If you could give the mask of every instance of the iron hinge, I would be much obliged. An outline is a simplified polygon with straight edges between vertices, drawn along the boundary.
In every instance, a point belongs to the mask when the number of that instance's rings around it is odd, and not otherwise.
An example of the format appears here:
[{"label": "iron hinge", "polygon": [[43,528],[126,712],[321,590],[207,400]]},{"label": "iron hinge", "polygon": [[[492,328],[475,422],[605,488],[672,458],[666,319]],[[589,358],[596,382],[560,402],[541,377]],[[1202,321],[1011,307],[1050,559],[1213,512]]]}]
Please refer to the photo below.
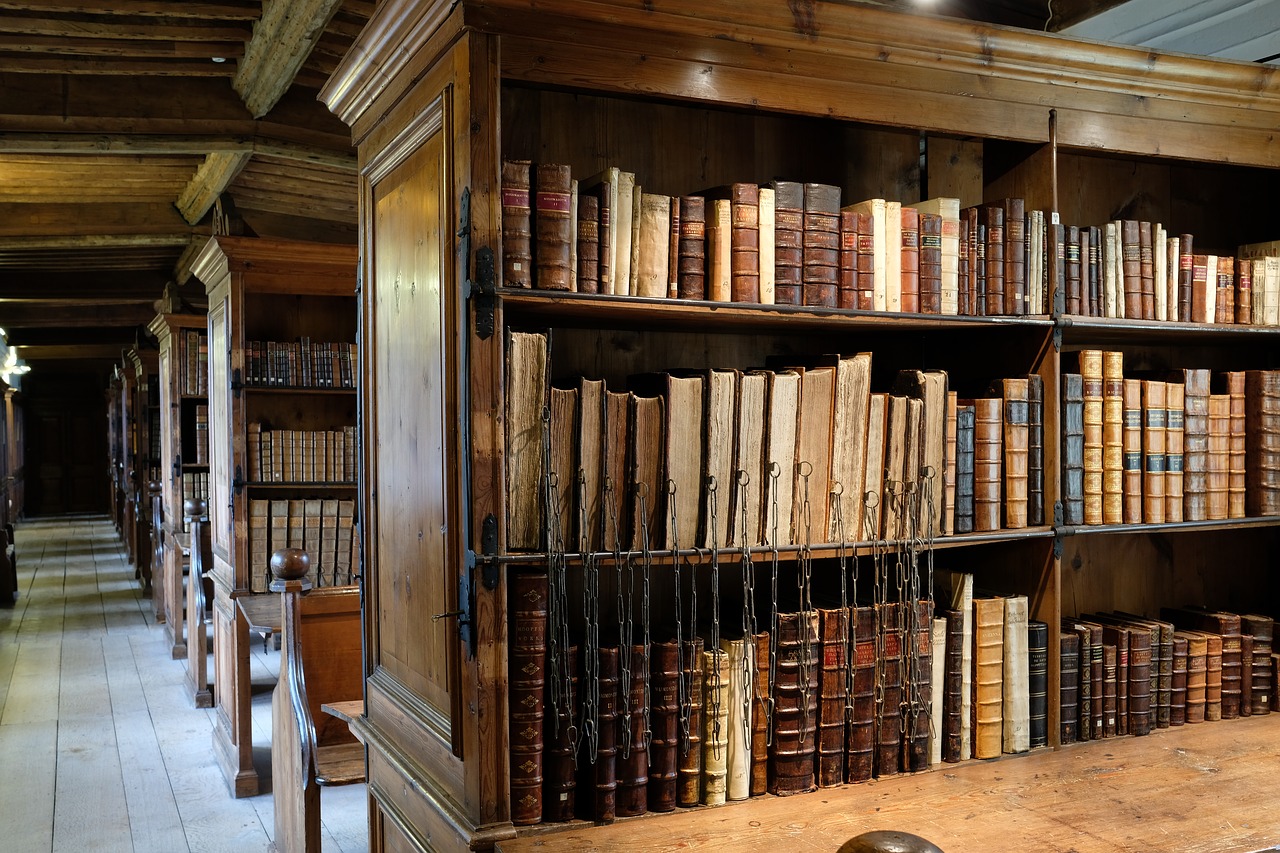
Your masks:
[{"label": "iron hinge", "polygon": [[471,193],[469,188],[465,188],[461,197],[458,236],[464,284],[464,295],[472,302],[475,333],[479,339],[486,340],[494,334],[494,318],[496,303],[496,263],[493,249],[487,245],[476,250],[473,269],[471,246]]}]

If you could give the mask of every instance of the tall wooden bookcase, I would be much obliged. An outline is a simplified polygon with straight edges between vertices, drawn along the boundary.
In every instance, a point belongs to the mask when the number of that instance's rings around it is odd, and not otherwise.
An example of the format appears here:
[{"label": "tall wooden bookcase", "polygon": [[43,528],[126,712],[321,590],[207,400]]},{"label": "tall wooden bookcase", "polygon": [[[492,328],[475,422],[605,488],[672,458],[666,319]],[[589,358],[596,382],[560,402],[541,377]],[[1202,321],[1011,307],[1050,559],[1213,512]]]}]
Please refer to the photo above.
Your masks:
[{"label": "tall wooden bookcase", "polygon": [[193,274],[205,284],[208,296],[210,480],[209,517],[213,556],[213,614],[215,726],[213,739],[216,754],[234,796],[254,796],[260,789],[254,764],[251,722],[248,624],[235,599],[254,594],[254,576],[268,572],[261,553],[250,552],[250,501],[262,499],[281,500],[324,497],[355,500],[355,485],[332,482],[261,482],[250,477],[249,425],[301,431],[335,430],[356,425],[356,389],[280,383],[264,387],[252,381],[249,342],[296,343],[305,337],[315,344],[356,342],[356,248],[352,246],[219,236],[211,238],[193,262]]},{"label": "tall wooden bookcase", "polygon": [[[527,559],[506,549],[503,340],[508,329],[552,329],[552,376],[587,374],[615,381],[650,369],[760,366],[766,358],[874,351],[878,385],[900,368],[944,368],[961,384],[1034,371],[1044,380],[1045,526],[937,542],[938,566],[974,571],[978,585],[1028,594],[1032,617],[1050,625],[1049,696],[1057,696],[1059,617],[1102,608],[1148,612],[1190,600],[1222,608],[1274,608],[1277,584],[1262,559],[1237,561],[1229,571],[1206,572],[1212,551],[1240,540],[1257,556],[1278,545],[1276,521],[1071,529],[1051,524],[1059,484],[1060,382],[1078,348],[1120,348],[1134,367],[1276,368],[1277,331],[1059,317],[948,319],[552,294],[502,288],[500,166],[504,158],[571,164],[575,178],[613,165],[634,171],[658,193],[680,194],[731,182],[783,178],[840,185],[845,199],[959,197],[963,205],[1022,195],[1028,210],[1058,205],[1064,222],[1092,224],[1120,217],[1163,221],[1226,254],[1234,245],[1275,237],[1266,207],[1280,161],[1272,136],[1280,110],[1276,83],[1259,68],[837,3],[658,3],[507,0],[382,4],[320,96],[353,130],[361,169],[362,501],[367,673],[365,714],[356,727],[368,746],[372,850],[483,849],[512,836],[508,743],[508,572]],[[1050,746],[1059,746],[1056,703],[1050,702]],[[1056,110],[1057,151],[1048,149],[1050,109]],[[859,809],[860,790],[852,786],[839,794]]]},{"label": "tall wooden bookcase", "polygon": [[0,522],[11,524],[22,515],[24,503],[24,443],[23,439],[24,423],[20,392],[18,388],[5,384],[3,388],[4,398],[5,471],[4,492],[4,505],[0,514]]},{"label": "tall wooden bookcase", "polygon": [[[147,327],[157,340],[159,348],[157,371],[159,387],[160,437],[159,480],[162,486],[163,528],[163,565],[160,577],[154,580],[158,588],[156,618],[164,622],[174,659],[186,658],[188,639],[185,621],[184,590],[185,555],[189,550],[189,538],[183,516],[184,476],[207,474],[209,465],[197,461],[195,427],[197,407],[208,405],[200,375],[208,369],[198,350],[191,352],[191,344],[207,331],[205,315],[179,313],[160,313]],[[212,697],[206,688],[195,691],[196,706],[208,707]]]}]

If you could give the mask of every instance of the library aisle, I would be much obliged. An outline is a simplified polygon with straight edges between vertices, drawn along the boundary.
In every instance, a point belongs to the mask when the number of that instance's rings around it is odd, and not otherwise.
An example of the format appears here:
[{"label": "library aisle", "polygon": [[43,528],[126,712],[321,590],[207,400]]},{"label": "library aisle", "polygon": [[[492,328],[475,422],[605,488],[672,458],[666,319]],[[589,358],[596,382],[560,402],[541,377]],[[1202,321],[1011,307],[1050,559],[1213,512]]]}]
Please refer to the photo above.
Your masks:
[{"label": "library aisle", "polygon": [[[137,853],[173,853],[177,851],[266,851],[273,828],[272,794],[237,800],[231,797],[212,751],[213,710],[194,708],[184,688],[184,661],[171,659],[163,627],[154,622],[152,601],[143,598],[110,520],[102,517],[70,516],[23,522],[16,527],[19,598],[12,609],[0,609],[0,849],[8,851],[133,851]],[[359,853],[368,849],[365,785],[323,790],[323,850],[327,853]],[[270,700],[278,666],[279,654],[257,642],[252,658],[255,759],[269,775]]]}]

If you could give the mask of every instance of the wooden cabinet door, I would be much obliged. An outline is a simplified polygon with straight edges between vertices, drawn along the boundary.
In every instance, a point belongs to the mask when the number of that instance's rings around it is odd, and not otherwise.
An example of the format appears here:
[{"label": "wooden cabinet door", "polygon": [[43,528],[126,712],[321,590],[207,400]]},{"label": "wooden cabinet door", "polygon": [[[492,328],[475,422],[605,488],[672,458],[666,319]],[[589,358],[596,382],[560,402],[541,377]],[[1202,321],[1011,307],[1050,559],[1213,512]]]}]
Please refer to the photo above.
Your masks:
[{"label": "wooden cabinet door", "polygon": [[237,583],[233,533],[232,480],[230,446],[233,425],[231,421],[230,332],[231,313],[229,289],[223,288],[218,291],[221,298],[211,299],[208,317],[208,349],[209,489],[208,510],[215,571],[221,573],[224,586],[230,590],[247,584]]}]

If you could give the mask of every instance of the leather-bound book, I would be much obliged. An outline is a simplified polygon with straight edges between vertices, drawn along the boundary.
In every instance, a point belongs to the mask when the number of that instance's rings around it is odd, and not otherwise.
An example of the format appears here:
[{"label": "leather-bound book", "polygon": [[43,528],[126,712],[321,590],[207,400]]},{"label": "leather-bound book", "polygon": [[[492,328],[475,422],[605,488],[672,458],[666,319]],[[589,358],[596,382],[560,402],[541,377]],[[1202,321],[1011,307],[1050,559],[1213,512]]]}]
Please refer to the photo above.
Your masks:
[{"label": "leather-bound book", "polygon": [[847,746],[845,776],[847,782],[863,782],[873,777],[875,746],[877,641],[875,633],[875,614],[872,606],[851,607],[852,623],[851,639],[853,675],[852,711],[846,735]]},{"label": "leather-bound book", "polygon": [[560,661],[558,671],[565,682],[558,692],[552,679],[548,679],[544,703],[546,714],[543,722],[545,745],[543,760],[543,820],[550,822],[562,822],[574,820],[576,810],[576,768],[574,727],[575,711],[579,695],[579,646],[569,646],[564,652],[564,659]]},{"label": "leather-bound book", "polygon": [[1005,272],[1006,268],[1005,261],[1006,242],[1005,237],[1005,212],[1002,207],[995,205],[986,205],[980,208],[982,223],[985,227],[984,254],[985,281],[984,314],[990,316],[1012,313],[1006,302]]},{"label": "leather-bound book", "polygon": [[962,316],[968,316],[974,314],[972,292],[974,272],[973,253],[973,242],[974,236],[969,214],[966,210],[959,213],[958,267],[957,284],[957,313]]},{"label": "leather-bound book", "polygon": [[644,644],[631,646],[627,704],[619,722],[619,736],[629,733],[619,752],[617,760],[617,816],[633,816],[643,814],[648,810],[648,776],[649,758],[646,740],[646,721],[652,719],[650,708],[646,706],[646,687],[650,685],[649,662]]},{"label": "leather-bound book", "polygon": [[730,801],[749,798],[753,755],[752,706],[756,668],[754,659],[755,641],[751,636],[742,638],[722,640],[721,647],[726,660],[725,667],[726,687],[723,701],[727,707],[725,739],[728,753],[725,798]]},{"label": "leather-bound book", "polygon": [[1184,385],[1184,415],[1183,462],[1184,520],[1189,521],[1203,521],[1208,519],[1208,464],[1210,371],[1205,369],[1188,369],[1183,371]]},{"label": "leather-bound book", "polygon": [[1229,516],[1230,416],[1230,399],[1228,394],[1210,394],[1208,398],[1208,434],[1206,460],[1206,512],[1208,520],[1226,520]]},{"label": "leather-bound book", "polygon": [[1001,516],[1001,498],[1003,475],[1003,400],[998,397],[976,399],[972,401],[975,413],[974,422],[974,531],[1000,530]]},{"label": "leather-bound book", "polygon": [[[615,294],[614,277],[616,258],[619,196],[621,173],[617,167],[610,167],[579,183],[580,209],[582,196],[591,196],[597,200],[599,245],[597,254],[598,264],[598,292],[602,294]],[[622,292],[626,292],[625,281]]]},{"label": "leather-bound book", "polygon": [[732,256],[732,202],[727,199],[708,199],[706,216],[706,298],[711,301],[730,302],[733,295]]},{"label": "leather-bound book", "polygon": [[1001,203],[1004,208],[1004,313],[1011,315],[1028,315],[1027,271],[1025,256],[1027,240],[1025,205],[1023,198],[1006,198]]},{"label": "leather-bound book", "polygon": [[753,637],[755,674],[752,684],[753,697],[752,704],[752,736],[750,796],[760,796],[768,791],[768,752],[770,713],[772,694],[770,682],[770,636],[768,632],[760,632]]},{"label": "leather-bound book", "polygon": [[1177,283],[1177,320],[1184,322],[1192,321],[1194,258],[1193,254],[1194,242],[1193,234],[1182,234],[1178,236],[1179,244]]},{"label": "leather-bound book", "polygon": [[661,812],[672,811],[676,806],[676,789],[678,773],[678,757],[680,746],[679,719],[679,687],[680,669],[679,652],[676,642],[655,642],[651,646],[650,675],[650,724],[652,736],[648,751],[649,760],[647,806],[649,811]]},{"label": "leather-bound book", "polygon": [[801,397],[802,378],[796,371],[783,370],[771,372],[767,375],[767,399],[768,422],[764,433],[765,441],[763,504],[759,541],[780,546],[793,544],[792,527],[796,464],[797,460],[797,434]]},{"label": "leather-bound book", "polygon": [[1240,702],[1239,717],[1253,716],[1253,683],[1251,667],[1251,663],[1253,656],[1254,639],[1252,635],[1247,633],[1241,633],[1240,640],[1242,667],[1242,673],[1240,691]]},{"label": "leather-bound book", "polygon": [[1170,381],[1166,383],[1165,476],[1165,521],[1170,522],[1179,522],[1183,521],[1184,497],[1184,387],[1181,382]]},{"label": "leather-bound book", "polygon": [[1175,639],[1184,639],[1187,644],[1187,657],[1186,708],[1185,719],[1188,724],[1206,722],[1207,651],[1207,635],[1202,632],[1188,631],[1178,631],[1175,635]]},{"label": "leather-bound book", "polygon": [[1167,386],[1165,382],[1157,380],[1141,380],[1142,416],[1142,520],[1147,523],[1161,523],[1165,522],[1166,497],[1165,493],[1166,475],[1166,444]]},{"label": "leather-bound book", "polygon": [[1060,650],[1059,661],[1060,683],[1059,695],[1060,743],[1064,745],[1077,742],[1079,733],[1079,637],[1076,633],[1064,630],[1060,634]]},{"label": "leather-bound book", "polygon": [[1004,529],[1020,529],[1028,526],[1030,420],[1028,393],[1028,380],[1024,378],[1004,378],[993,391],[1001,392],[1003,397],[1003,423]]},{"label": "leather-bound book", "polygon": [[628,536],[632,548],[640,549],[646,540],[650,548],[662,547],[664,529],[665,489],[665,449],[664,445],[665,425],[664,399],[660,396],[643,396],[632,394],[627,433],[630,439],[630,448],[626,462],[628,469],[624,482],[631,509],[632,529],[623,533],[624,538]]},{"label": "leather-bound book", "polygon": [[806,182],[804,186],[802,243],[803,249],[803,304],[818,307],[835,308],[838,302],[840,187]]},{"label": "leather-bound book", "polygon": [[636,289],[633,295],[650,298],[665,298],[668,293],[670,264],[669,259],[672,197],[643,191],[640,196],[640,217],[636,232],[638,236],[638,249],[636,253]]},{"label": "leather-bound book", "polygon": [[1084,405],[1082,376],[1078,373],[1063,373],[1062,417],[1062,488],[1063,522],[1068,525],[1080,525],[1085,523],[1084,468]]},{"label": "leather-bound book", "polygon": [[535,264],[534,287],[547,290],[568,291],[572,289],[575,273],[571,260],[574,225],[571,212],[572,179],[569,165],[539,163],[536,168],[535,225]]},{"label": "leather-bound book", "polygon": [[962,404],[958,403],[956,411],[956,498],[955,533],[968,533],[974,531],[975,486],[974,482],[975,442],[975,407],[970,400]]},{"label": "leather-bound book", "polygon": [[1103,738],[1116,737],[1117,701],[1117,679],[1116,646],[1103,642]]},{"label": "leather-bound book", "polygon": [[1123,522],[1131,524],[1141,523],[1143,519],[1143,472],[1142,468],[1143,430],[1142,385],[1139,379],[1125,379],[1123,383],[1123,395]]},{"label": "leather-bound book", "polygon": [[704,805],[721,805],[726,802],[727,788],[727,772],[729,752],[729,657],[721,648],[703,652],[702,661],[704,682],[703,737],[703,771],[701,801]]},{"label": "leather-bound book", "polygon": [[[960,200],[953,197],[937,197],[922,201],[915,205],[921,216],[936,214],[939,218],[939,313],[946,315],[957,315],[959,311],[961,241]],[[932,233],[930,226],[922,229],[922,235]],[[926,242],[922,236],[922,249]],[[967,259],[967,246],[964,253]]]},{"label": "leather-bound book", "polygon": [[547,661],[548,577],[546,573],[509,573],[511,622],[508,683],[509,699],[511,798],[512,822],[518,825],[536,824],[542,820],[543,808],[544,693],[546,686]]},{"label": "leather-bound book", "polygon": [[576,242],[577,268],[576,292],[595,294],[600,293],[599,282],[599,251],[600,247],[599,212],[599,198],[590,194],[580,194],[578,201]]},{"label": "leather-bound book", "polygon": [[1183,726],[1187,721],[1186,716],[1187,708],[1188,666],[1188,641],[1186,637],[1176,634],[1173,640],[1173,651],[1171,665],[1171,681],[1170,726]]},{"label": "leather-bound book", "polygon": [[[848,208],[866,219],[860,219],[859,230],[860,235],[859,252],[864,253],[864,241],[870,241],[870,258],[864,254],[860,259],[859,270],[863,271],[865,262],[869,260],[869,269],[871,273],[871,309],[879,311],[889,310],[887,277],[888,273],[888,254],[890,250],[888,244],[887,201],[882,198],[875,198],[849,205]],[[899,247],[895,244],[891,250],[898,251]]]},{"label": "leather-bound book", "polygon": [[[720,497],[720,511],[727,509],[729,516],[729,538],[721,545],[752,546],[761,544],[761,513],[766,495],[765,432],[768,415],[767,407],[770,373],[766,371],[748,371],[739,376],[737,384],[737,401],[734,407],[736,421],[734,427],[736,439],[733,445],[733,478],[727,485],[728,493]],[[739,479],[744,473],[746,482],[739,484]]]},{"label": "leather-bound book", "polygon": [[777,662],[774,690],[774,728],[770,767],[769,792],[781,796],[807,792],[815,789],[815,754],[817,742],[819,656],[821,649],[818,632],[818,615],[816,611],[778,614]]},{"label": "leather-bound book", "polygon": [[922,490],[923,499],[918,529],[925,535],[938,536],[943,531],[944,499],[944,474],[946,466],[947,416],[948,400],[948,375],[942,370],[900,370],[894,384],[894,391],[921,400],[923,404],[921,423],[921,452],[918,465],[918,488]]},{"label": "leather-bound book", "polygon": [[847,608],[820,608],[821,668],[819,686],[817,764],[817,783],[819,787],[831,787],[843,783],[846,754],[846,725],[845,711],[848,698],[847,680],[848,652],[850,629]]},{"label": "leather-bound book", "polygon": [[929,768],[930,711],[933,695],[931,689],[932,653],[932,623],[933,603],[925,599],[899,605],[904,620],[903,631],[903,666],[904,672],[902,770],[909,772],[918,772]]},{"label": "leather-bound book", "polygon": [[944,262],[943,256],[944,226],[942,217],[937,214],[919,212],[919,276],[920,312],[931,314],[943,314],[943,294]]},{"label": "leather-bound book", "polygon": [[1092,638],[1093,634],[1089,626],[1069,617],[1063,620],[1063,632],[1074,632],[1079,640],[1078,716],[1078,739],[1082,741],[1096,739],[1093,722]]},{"label": "leather-bound book", "polygon": [[[632,547],[631,500],[634,490],[628,487],[628,459],[633,453],[635,443],[629,433],[633,418],[632,393],[606,390],[605,395],[605,414],[602,429],[603,438],[602,467],[603,474],[601,498],[602,549],[628,550]],[[636,540],[635,547],[640,547],[640,541]]]},{"label": "leather-bound book", "polygon": [[1205,633],[1206,649],[1205,706],[1204,721],[1209,722],[1223,720],[1223,641],[1220,635],[1213,633]]},{"label": "leather-bound book", "polygon": [[1148,735],[1155,727],[1155,703],[1158,697],[1153,690],[1153,678],[1158,679],[1158,669],[1154,658],[1156,651],[1150,630],[1135,626],[1128,634],[1129,645],[1128,662],[1129,671],[1128,702],[1129,714],[1128,719],[1129,733],[1136,736]]},{"label": "leather-bound book", "polygon": [[[1088,252],[1087,256],[1088,270],[1088,297],[1089,301],[1088,310],[1089,315],[1097,317],[1103,316],[1103,229],[1097,226],[1091,226],[1087,229],[1088,237]],[[1082,235],[1082,257],[1084,254],[1084,239]]]},{"label": "leather-bound book", "polygon": [[1249,678],[1252,682],[1252,699],[1251,714],[1256,715],[1268,714],[1271,710],[1270,699],[1272,688],[1271,658],[1273,646],[1274,622],[1271,617],[1253,614],[1241,614],[1242,636],[1251,636],[1253,640],[1253,654],[1246,667],[1242,655],[1242,666],[1247,670]]},{"label": "leather-bound book", "polygon": [[1133,624],[1148,628],[1151,635],[1153,667],[1152,692],[1154,711],[1153,726],[1159,728],[1168,728],[1169,723],[1172,670],[1173,640],[1175,629],[1174,625],[1168,621],[1139,617],[1133,614],[1121,613],[1120,616],[1127,619]]},{"label": "leather-bound book", "polygon": [[840,213],[840,259],[838,289],[838,307],[842,309],[854,309],[858,307],[858,213],[846,207]]},{"label": "leather-bound book", "polygon": [[1123,523],[1124,471],[1124,386],[1122,353],[1115,351],[1104,351],[1103,356],[1103,522],[1109,524]]},{"label": "leather-bound book", "polygon": [[578,388],[552,388],[549,393],[550,405],[550,417],[549,430],[550,440],[549,473],[555,479],[554,511],[558,518],[558,525],[566,550],[576,546],[577,510],[577,490],[573,484],[577,484],[578,458]]},{"label": "leather-bound book", "polygon": [[1221,719],[1234,719],[1240,715],[1240,705],[1242,666],[1240,637],[1241,633],[1241,620],[1238,614],[1187,607],[1179,608],[1162,608],[1162,616],[1180,629],[1205,631],[1220,637],[1220,651]]},{"label": "leather-bound book", "polygon": [[1250,370],[1245,375],[1246,395],[1245,439],[1246,443],[1246,515],[1251,516],[1280,515],[1280,370],[1261,371]]},{"label": "leather-bound book", "polygon": [[903,630],[903,605],[895,602],[875,605],[877,629],[880,636],[880,655],[877,661],[877,681],[880,692],[877,696],[874,776],[878,778],[895,774],[901,771],[901,755],[903,739],[903,721],[902,705],[904,693],[903,660],[904,643]]},{"label": "leather-bound book", "polygon": [[731,272],[732,276],[731,293],[733,302],[760,302],[759,245],[759,186],[749,183],[733,183],[728,190],[731,203]]},{"label": "leather-bound book", "polygon": [[1236,259],[1235,264],[1235,282],[1234,305],[1235,313],[1234,322],[1238,324],[1254,324],[1253,309],[1253,278],[1252,273],[1253,261],[1245,259]]},{"label": "leather-bound book", "polygon": [[1228,460],[1228,483],[1227,518],[1243,518],[1246,514],[1246,450],[1247,442],[1246,411],[1246,377],[1244,371],[1232,371],[1221,374],[1224,389],[1229,397]]},{"label": "leather-bound book", "polygon": [[1084,350],[1079,353],[1079,371],[1082,377],[1083,463],[1083,524],[1095,525],[1104,523],[1104,400],[1103,353],[1099,350]]},{"label": "leather-bound book", "polygon": [[957,609],[948,609],[946,613],[946,633],[944,675],[944,685],[941,710],[941,727],[943,736],[942,751],[942,760],[947,763],[958,763],[961,759],[961,730],[967,723],[962,719],[963,661],[964,634],[963,629],[963,613]]},{"label": "leather-bound book", "polygon": [[974,614],[974,725],[973,746],[975,758],[995,758],[1001,754],[1003,726],[1003,636],[1004,600],[1000,598],[973,598]]},{"label": "leather-bound book", "polygon": [[1235,308],[1234,304],[1235,286],[1235,258],[1228,256],[1218,256],[1217,261],[1217,289],[1213,322],[1221,324],[1232,324],[1235,320]]},{"label": "leather-bound book", "polygon": [[[1116,649],[1115,670],[1115,711],[1114,734],[1123,736],[1130,734],[1129,716],[1130,646],[1131,629],[1122,623],[1111,621],[1109,615],[1103,614],[1097,617],[1103,624],[1102,640],[1105,645],[1112,646]],[[1104,671],[1107,665],[1104,659]]]},{"label": "leather-bound book", "polygon": [[1141,290],[1141,318],[1146,319],[1156,319],[1155,276],[1155,270],[1153,240],[1153,224],[1147,221],[1140,221],[1138,225],[1138,237]]},{"label": "leather-bound book", "polygon": [[703,764],[704,671],[702,665],[704,644],[702,637],[684,641],[681,657],[681,669],[682,695],[679,700],[680,742],[678,753],[677,800],[678,806],[695,806],[701,803]]},{"label": "leather-bound book", "polygon": [[833,489],[839,484],[842,498],[840,517],[832,510],[826,529],[818,533],[829,542],[860,540],[863,527],[862,514],[863,502],[858,499],[865,476],[867,438],[870,398],[872,355],[869,351],[849,356],[841,356],[836,363],[834,382],[834,395],[830,433],[830,482]]},{"label": "leather-bound book", "polygon": [[669,208],[670,213],[667,240],[667,253],[668,263],[666,280],[667,284],[666,296],[671,299],[679,298],[681,224],[680,223],[680,197],[671,197]]},{"label": "leather-bound book", "polygon": [[507,485],[507,545],[511,550],[536,550],[541,546],[545,527],[544,500],[541,492],[543,480],[543,433],[542,410],[548,405],[547,368],[547,338],[546,334],[509,331],[507,340],[505,409],[506,415]]},{"label": "leather-bound book", "polygon": [[758,237],[759,249],[758,254],[759,300],[761,304],[775,305],[776,299],[776,194],[772,188],[765,186],[758,189]]},{"label": "leather-bound book", "polygon": [[1030,705],[1028,635],[1028,604],[1026,595],[1013,595],[1004,598],[1003,648],[1002,653],[1003,675],[1002,698],[1002,750],[1007,753],[1020,753],[1030,749]]},{"label": "leather-bound book", "polygon": [[[1211,322],[1215,319],[1213,312],[1216,300],[1216,257],[1208,255],[1196,254],[1192,256],[1190,302],[1190,321],[1200,323]],[[1214,270],[1213,275],[1209,271],[1211,264]]]},{"label": "leather-bound book", "polygon": [[802,295],[804,187],[802,183],[787,181],[774,181],[771,185],[775,192],[775,304],[803,305]]},{"label": "leather-bound book", "polygon": [[503,286],[511,288],[528,288],[532,285],[531,276],[533,270],[531,246],[530,162],[525,160],[510,160],[502,163],[502,218]]},{"label": "leather-bound book", "polygon": [[929,749],[928,762],[931,767],[943,763],[942,753],[944,736],[943,727],[943,709],[945,698],[947,623],[945,616],[935,616],[931,621],[931,641],[930,650],[931,658],[929,722]]},{"label": "leather-bound book", "polygon": [[947,534],[954,534],[956,530],[956,480],[957,458],[957,420],[958,398],[957,392],[948,390],[946,397],[946,410],[943,477],[943,502],[941,532]]},{"label": "leather-bound book", "polygon": [[1036,373],[1028,373],[1027,378],[1027,524],[1035,526],[1044,524],[1044,380]]},{"label": "leather-bound book", "polygon": [[616,817],[618,781],[619,705],[620,676],[618,647],[601,646],[598,651],[598,691],[599,701],[596,718],[597,740],[594,757],[588,753],[579,760],[580,771],[591,780],[593,791],[591,818],[599,823],[612,823]]},{"label": "leather-bound book", "polygon": [[1084,288],[1082,280],[1082,239],[1081,230],[1078,226],[1068,225],[1066,229],[1065,258],[1065,301],[1066,313],[1076,315],[1085,313],[1083,309],[1084,303],[1083,298]]},{"label": "leather-bound book", "polygon": [[903,205],[900,209],[901,260],[900,311],[919,314],[921,308],[920,251],[920,217],[916,208]]},{"label": "leather-bound book", "polygon": [[876,310],[875,299],[875,251],[873,227],[873,217],[868,213],[854,211],[844,207],[843,211],[849,211],[854,218],[854,227],[856,231],[856,294],[855,307],[860,310]]},{"label": "leather-bound book", "polygon": [[938,601],[961,613],[961,647],[960,739],[960,760],[968,760],[973,757],[973,702],[975,697],[974,688],[974,631],[973,584],[974,578],[973,574],[939,569],[935,574]]},{"label": "leather-bound book", "polygon": [[1140,230],[1138,220],[1122,220],[1120,233],[1123,280],[1124,316],[1128,318],[1144,318],[1143,282],[1141,273],[1140,240]]},{"label": "leather-bound book", "polygon": [[1028,683],[1030,738],[1030,749],[1048,746],[1048,627],[1045,622],[1034,620],[1028,622]]},{"label": "leather-bound book", "polygon": [[706,300],[706,199],[701,196],[684,196],[680,198],[679,213],[678,295],[680,299]]}]

